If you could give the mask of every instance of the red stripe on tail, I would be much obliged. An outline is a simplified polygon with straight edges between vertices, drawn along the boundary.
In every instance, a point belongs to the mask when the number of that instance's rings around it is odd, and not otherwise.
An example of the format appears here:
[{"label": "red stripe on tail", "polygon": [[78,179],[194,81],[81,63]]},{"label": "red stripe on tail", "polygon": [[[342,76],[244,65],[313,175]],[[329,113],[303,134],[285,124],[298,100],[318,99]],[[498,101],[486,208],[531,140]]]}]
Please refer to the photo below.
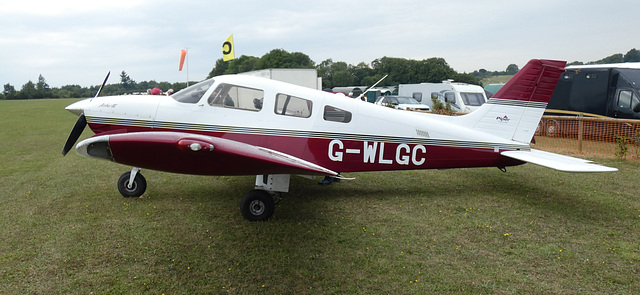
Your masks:
[{"label": "red stripe on tail", "polygon": [[494,98],[516,100],[547,103],[549,100],[554,90],[560,76],[564,71],[565,61],[543,60],[531,60],[496,93],[491,97]]}]

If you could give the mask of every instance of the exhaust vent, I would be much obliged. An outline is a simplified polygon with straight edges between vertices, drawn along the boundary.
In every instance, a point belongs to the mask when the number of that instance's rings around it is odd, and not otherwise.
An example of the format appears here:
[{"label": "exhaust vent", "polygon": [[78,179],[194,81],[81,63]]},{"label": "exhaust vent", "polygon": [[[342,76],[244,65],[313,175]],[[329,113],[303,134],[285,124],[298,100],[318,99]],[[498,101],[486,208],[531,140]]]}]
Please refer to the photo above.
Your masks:
[{"label": "exhaust vent", "polygon": [[429,133],[426,131],[418,129],[416,129],[416,132],[417,136],[421,137],[430,138]]}]

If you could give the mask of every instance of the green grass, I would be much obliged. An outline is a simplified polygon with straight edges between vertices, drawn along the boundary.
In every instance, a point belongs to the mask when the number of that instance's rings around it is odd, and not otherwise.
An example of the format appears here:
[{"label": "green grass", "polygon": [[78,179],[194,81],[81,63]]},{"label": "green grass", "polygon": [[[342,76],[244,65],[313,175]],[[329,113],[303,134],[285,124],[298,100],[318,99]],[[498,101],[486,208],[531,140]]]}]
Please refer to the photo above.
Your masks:
[{"label": "green grass", "polygon": [[253,187],[254,177],[208,177],[181,175],[143,170],[150,187],[144,198],[127,199],[120,197],[114,182],[130,167],[79,157],[74,152],[62,158],[60,150],[76,118],[63,109],[71,100],[0,101],[0,121],[4,127],[0,135],[0,187],[0,294],[203,294],[300,294],[387,293],[392,294],[459,293],[530,294],[632,294],[640,291],[640,231],[639,168],[636,163],[605,159],[597,161],[620,168],[617,173],[591,174],[562,173],[528,164],[511,168],[505,174],[494,168],[367,173],[348,174],[356,179],[321,188],[311,180],[293,177],[290,190],[269,222],[253,223],[242,220],[238,207],[241,196]]},{"label": "green grass", "polygon": [[500,75],[496,76],[491,76],[487,78],[482,79],[481,83],[483,84],[481,85],[496,84],[505,83],[514,76],[512,75]]}]

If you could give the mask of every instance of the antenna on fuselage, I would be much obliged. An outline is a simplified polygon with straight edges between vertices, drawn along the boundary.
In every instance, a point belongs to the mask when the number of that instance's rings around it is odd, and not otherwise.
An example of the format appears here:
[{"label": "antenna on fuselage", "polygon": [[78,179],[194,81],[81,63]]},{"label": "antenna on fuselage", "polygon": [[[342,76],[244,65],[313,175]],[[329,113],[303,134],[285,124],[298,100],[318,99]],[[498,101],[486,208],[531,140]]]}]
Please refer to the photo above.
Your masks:
[{"label": "antenna on fuselage", "polygon": [[388,74],[387,74],[379,80],[366,90],[357,97],[357,99],[363,100],[362,97],[370,90],[378,84],[388,76]]}]

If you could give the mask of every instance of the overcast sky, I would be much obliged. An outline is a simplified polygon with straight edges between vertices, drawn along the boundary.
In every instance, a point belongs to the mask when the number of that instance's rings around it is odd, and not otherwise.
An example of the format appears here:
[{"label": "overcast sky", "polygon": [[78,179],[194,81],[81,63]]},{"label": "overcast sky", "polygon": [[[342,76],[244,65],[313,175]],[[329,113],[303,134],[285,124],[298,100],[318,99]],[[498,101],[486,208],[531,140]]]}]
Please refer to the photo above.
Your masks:
[{"label": "overcast sky", "polygon": [[52,88],[75,83],[84,86],[99,85],[108,71],[113,73],[108,83],[118,83],[120,74],[124,69],[134,81],[187,81],[187,70],[178,71],[180,49],[189,48],[189,80],[204,80],[221,55],[222,44],[229,34],[234,35],[236,57],[243,55],[260,57],[273,49],[306,53],[316,64],[328,59],[356,64],[385,56],[420,60],[440,56],[457,72],[471,72],[482,68],[492,71],[505,69],[512,62],[521,67],[531,58],[561,59],[571,61],[594,61],[616,53],[624,53],[633,48],[640,48],[640,22],[637,1],[569,0],[491,0],[485,1],[463,0],[338,0],[317,1],[251,0],[218,1],[192,0],[183,1],[123,0],[90,1],[84,0],[0,0],[0,83],[13,85],[18,91],[28,80],[36,82],[41,73]]}]

